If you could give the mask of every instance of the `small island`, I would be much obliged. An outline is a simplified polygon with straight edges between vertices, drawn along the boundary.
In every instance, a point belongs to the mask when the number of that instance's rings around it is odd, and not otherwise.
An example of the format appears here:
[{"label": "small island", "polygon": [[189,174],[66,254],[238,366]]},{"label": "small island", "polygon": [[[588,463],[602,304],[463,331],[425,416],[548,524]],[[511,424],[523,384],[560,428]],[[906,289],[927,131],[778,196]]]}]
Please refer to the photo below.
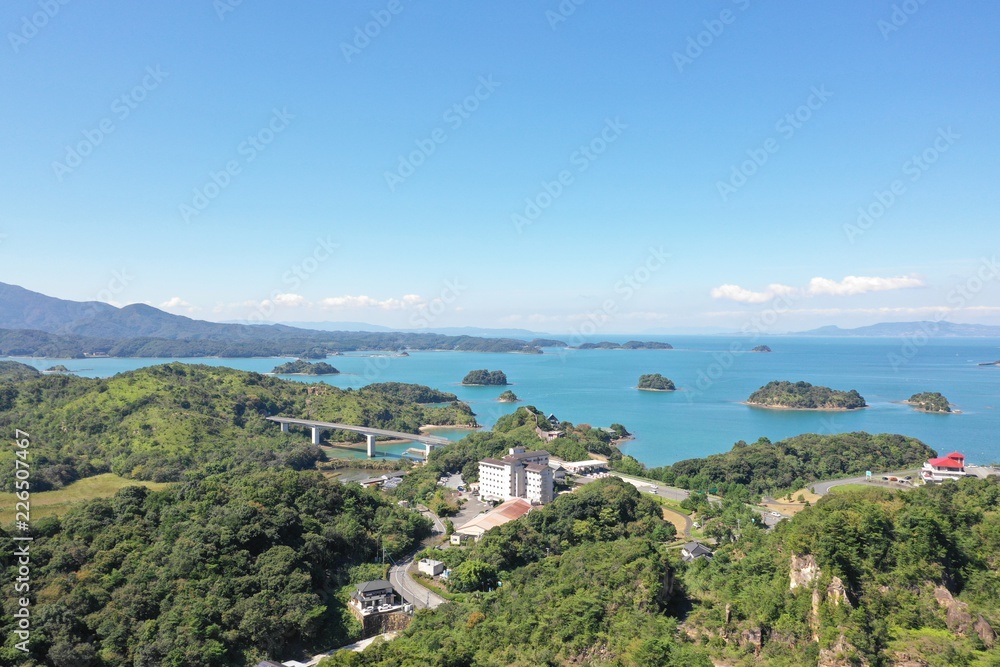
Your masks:
[{"label": "small island", "polygon": [[758,345],[751,349],[751,352],[768,353],[772,352],[771,348],[767,345]]},{"label": "small island", "polygon": [[807,382],[772,381],[751,394],[746,403],[750,406],[781,409],[816,410],[851,410],[867,407],[865,400],[855,389],[847,391],[834,390],[827,387],[811,385]]},{"label": "small island", "polygon": [[604,341],[597,343],[583,343],[578,345],[576,349],[583,350],[599,349],[630,350],[666,350],[673,349],[672,344],[653,341],[636,341],[634,340],[621,344],[613,342]]},{"label": "small island", "polygon": [[912,406],[919,411],[937,413],[951,413],[952,410],[948,401],[940,392],[921,392],[911,396],[905,403]]},{"label": "small island", "polygon": [[55,373],[69,373],[73,372],[64,365],[58,364],[46,369],[46,372]]},{"label": "small island", "polygon": [[462,385],[487,386],[505,386],[508,384],[506,375],[502,370],[491,371],[484,369],[480,370],[474,370],[469,372],[462,381]]},{"label": "small island", "polygon": [[339,370],[325,362],[318,362],[312,363],[301,359],[299,359],[293,362],[289,362],[275,367],[272,371],[273,374],[286,375],[309,375],[314,376],[339,374]]},{"label": "small island", "polygon": [[640,376],[637,387],[639,390],[652,391],[672,391],[676,390],[675,383],[657,372],[652,374],[645,374]]},{"label": "small island", "polygon": [[509,403],[517,402],[520,400],[511,390],[506,390],[501,393],[497,400],[500,402]]},{"label": "small island", "polygon": [[992,362],[984,362],[977,364],[980,366],[1000,366],[1000,360]]}]

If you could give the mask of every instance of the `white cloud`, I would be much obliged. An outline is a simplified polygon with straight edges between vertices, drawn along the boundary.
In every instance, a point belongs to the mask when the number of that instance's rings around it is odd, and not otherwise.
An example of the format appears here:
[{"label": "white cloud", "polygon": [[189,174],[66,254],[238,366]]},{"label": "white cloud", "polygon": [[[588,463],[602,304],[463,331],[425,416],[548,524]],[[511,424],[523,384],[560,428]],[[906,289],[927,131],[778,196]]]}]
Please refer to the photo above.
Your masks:
[{"label": "white cloud", "polygon": [[414,294],[407,294],[400,299],[394,298],[389,298],[381,300],[365,295],[349,295],[334,297],[328,297],[321,300],[318,304],[325,309],[354,309],[368,308],[384,310],[398,310],[411,307],[419,307],[425,304],[424,298]]},{"label": "white cloud", "polygon": [[290,293],[282,293],[275,295],[274,302],[278,305],[294,307],[302,305],[306,302],[305,297],[301,295]]},{"label": "white cloud", "polygon": [[780,284],[770,284],[765,291],[756,292],[733,284],[725,284],[712,289],[710,293],[713,298],[733,301],[750,304],[766,303],[778,296],[801,297],[808,297],[825,295],[840,296],[850,296],[867,293],[921,287],[925,285],[924,281],[917,276],[883,277],[857,276],[848,276],[839,281],[821,277],[815,277],[811,279],[807,288],[802,289]]},{"label": "white cloud", "polygon": [[791,295],[799,292],[794,288],[789,286],[778,284],[769,285],[766,291],[760,292],[755,292],[733,284],[727,284],[711,289],[711,296],[716,299],[725,299],[745,303],[763,303],[771,300],[778,295]]},{"label": "white cloud", "polygon": [[168,308],[190,308],[191,304],[178,296],[175,296],[160,304],[159,308],[163,309]]},{"label": "white cloud", "polygon": [[809,284],[808,293],[814,295],[826,295],[847,296],[872,292],[886,291],[924,286],[923,280],[914,276],[906,276],[886,278],[880,277],[848,276],[839,282],[820,277],[813,278]]}]

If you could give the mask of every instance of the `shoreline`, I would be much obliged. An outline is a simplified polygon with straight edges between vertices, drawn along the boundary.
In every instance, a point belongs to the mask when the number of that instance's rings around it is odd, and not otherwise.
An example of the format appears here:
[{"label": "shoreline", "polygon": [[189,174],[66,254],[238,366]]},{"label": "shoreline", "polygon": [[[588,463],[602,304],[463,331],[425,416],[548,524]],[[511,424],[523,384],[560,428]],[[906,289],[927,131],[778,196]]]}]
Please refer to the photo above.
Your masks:
[{"label": "shoreline", "polygon": [[446,429],[450,430],[455,429],[461,429],[476,430],[484,428],[480,425],[473,426],[469,425],[437,425],[429,424],[420,426],[418,430],[422,432],[429,430],[433,430]]},{"label": "shoreline", "polygon": [[[962,414],[962,410],[952,409],[948,411],[933,410],[929,410],[921,408],[916,404],[906,400],[902,401],[892,401],[895,403],[906,405],[913,407],[915,411],[930,414]],[[949,403],[950,408],[952,404]]]},{"label": "shoreline", "polygon": [[662,389],[652,388],[636,387],[637,390],[642,391],[659,392],[668,393],[678,391],[678,389]]},{"label": "shoreline", "polygon": [[807,408],[783,406],[774,406],[755,403],[751,403],[747,401],[740,401],[737,403],[755,408],[775,410],[800,411],[813,412],[849,412],[861,410],[869,408],[869,405],[862,406],[857,408],[841,408],[837,407],[821,408]]}]

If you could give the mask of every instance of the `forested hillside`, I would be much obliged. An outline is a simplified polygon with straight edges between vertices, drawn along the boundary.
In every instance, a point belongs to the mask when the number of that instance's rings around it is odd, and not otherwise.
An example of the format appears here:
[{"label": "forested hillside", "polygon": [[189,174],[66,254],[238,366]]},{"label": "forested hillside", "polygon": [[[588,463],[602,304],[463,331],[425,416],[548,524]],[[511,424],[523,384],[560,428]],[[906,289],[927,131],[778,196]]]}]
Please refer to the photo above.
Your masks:
[{"label": "forested hillside", "polygon": [[[455,402],[438,406],[415,404],[412,397],[440,398],[451,397],[425,387],[404,388],[393,383],[382,393],[377,385],[360,390],[343,390],[323,384],[307,384],[221,367],[172,363],[100,379],[48,375],[14,381],[0,377],[0,432],[12,432],[16,427],[31,433],[36,458],[32,470],[34,489],[56,488],[75,479],[109,471],[130,478],[158,481],[179,481],[187,470],[210,461],[223,468],[232,465],[237,458],[279,457],[298,468],[310,468],[322,454],[301,432],[285,434],[265,416],[283,415],[377,427],[415,433],[424,424],[476,424],[469,406]],[[0,449],[0,490],[11,491],[13,449]],[[358,439],[358,434],[327,432],[329,438]]]}]

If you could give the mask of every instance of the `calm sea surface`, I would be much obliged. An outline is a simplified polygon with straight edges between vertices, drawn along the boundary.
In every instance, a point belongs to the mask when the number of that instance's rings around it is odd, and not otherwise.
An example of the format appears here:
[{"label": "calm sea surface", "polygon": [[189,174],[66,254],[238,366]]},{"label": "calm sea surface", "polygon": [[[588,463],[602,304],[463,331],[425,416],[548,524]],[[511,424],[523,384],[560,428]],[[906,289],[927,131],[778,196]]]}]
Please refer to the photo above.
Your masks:
[{"label": "calm sea surface", "polygon": [[[775,440],[807,432],[831,433],[862,430],[874,433],[891,432],[917,437],[941,452],[960,450],[972,463],[1000,462],[1000,367],[976,365],[980,362],[1000,360],[1000,339],[935,339],[919,347],[899,339],[784,337],[755,341],[717,336],[640,337],[641,340],[661,340],[674,344],[675,350],[548,350],[542,355],[498,354],[458,352],[412,352],[406,357],[356,353],[328,359],[342,374],[321,378],[288,377],[305,382],[321,381],[344,389],[384,381],[419,383],[454,393],[472,406],[480,423],[487,427],[519,405],[532,405],[563,420],[602,427],[619,421],[637,436],[622,449],[651,467],[727,450],[740,439],[750,442],[762,436]],[[858,389],[871,407],[853,412],[774,411],[741,405],[751,392],[771,380],[802,380],[843,390]],[[59,362],[87,377],[104,377],[173,359],[100,359],[70,360],[16,359],[43,370]],[[495,401],[504,387],[463,387],[459,382],[468,371],[482,368],[504,370],[521,404],[502,404]],[[941,415],[920,413],[898,402],[921,390],[942,392],[962,414]],[[199,359],[182,361],[268,372],[284,359]],[[645,392],[634,389],[640,374],[658,372],[673,380],[680,390],[672,393]],[[771,353],[740,352],[761,341],[774,349]],[[389,455],[400,455],[409,445],[386,447]],[[438,434],[457,439],[465,433],[442,429]],[[605,336],[601,339],[625,342],[626,337]]]}]

